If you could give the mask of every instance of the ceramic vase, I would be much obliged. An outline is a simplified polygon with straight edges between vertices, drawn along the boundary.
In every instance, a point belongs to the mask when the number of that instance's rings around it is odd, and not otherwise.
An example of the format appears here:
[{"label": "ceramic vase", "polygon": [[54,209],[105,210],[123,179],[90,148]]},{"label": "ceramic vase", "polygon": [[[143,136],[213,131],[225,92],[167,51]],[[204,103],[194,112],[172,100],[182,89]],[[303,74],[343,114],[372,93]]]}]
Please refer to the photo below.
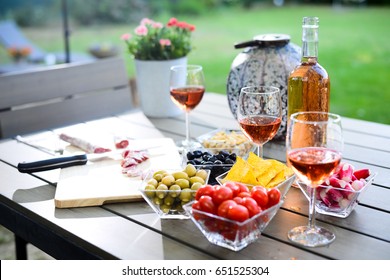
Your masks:
[{"label": "ceramic vase", "polygon": [[170,68],[175,65],[187,65],[187,57],[183,57],[178,59],[155,61],[139,60],[135,59],[136,79],[136,85],[141,108],[146,116],[151,117],[172,117],[184,113],[184,112],[173,103],[170,97],[169,85],[170,73]]}]

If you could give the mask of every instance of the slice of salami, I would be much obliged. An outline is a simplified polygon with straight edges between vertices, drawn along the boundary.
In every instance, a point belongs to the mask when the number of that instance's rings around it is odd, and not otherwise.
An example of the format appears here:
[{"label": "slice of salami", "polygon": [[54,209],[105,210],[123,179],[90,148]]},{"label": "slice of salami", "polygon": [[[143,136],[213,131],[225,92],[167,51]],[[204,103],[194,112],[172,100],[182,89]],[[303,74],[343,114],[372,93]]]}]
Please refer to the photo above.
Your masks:
[{"label": "slice of salami", "polygon": [[125,174],[130,177],[137,177],[141,175],[142,175],[142,170],[138,169],[137,170],[137,166],[143,162],[148,160],[149,159],[149,155],[146,151],[132,150],[125,150],[122,154],[122,162],[121,160],[122,173]]},{"label": "slice of salami", "polygon": [[111,149],[106,148],[95,145],[83,139],[71,136],[64,133],[62,133],[59,135],[60,139],[61,139],[83,150],[88,153],[102,153],[111,151]]}]

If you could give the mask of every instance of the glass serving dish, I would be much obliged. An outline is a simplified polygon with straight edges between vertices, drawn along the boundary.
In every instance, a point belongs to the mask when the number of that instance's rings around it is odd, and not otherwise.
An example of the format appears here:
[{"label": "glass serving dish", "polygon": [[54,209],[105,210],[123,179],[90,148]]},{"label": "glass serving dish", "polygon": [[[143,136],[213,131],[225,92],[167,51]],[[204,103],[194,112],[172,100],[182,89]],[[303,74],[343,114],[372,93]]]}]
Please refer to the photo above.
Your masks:
[{"label": "glass serving dish", "polygon": [[[288,191],[294,182],[296,178],[296,174],[292,174],[283,181],[274,187],[277,188],[278,188],[281,194],[281,199],[284,200]],[[224,178],[227,176],[228,172],[225,172],[216,178],[217,182],[221,185],[229,181]],[[250,189],[255,185],[245,184]]]},{"label": "glass serving dish", "polygon": [[[321,214],[344,218],[348,217],[358,204],[360,199],[367,189],[372,183],[377,174],[378,173],[372,173],[369,177],[365,179],[366,182],[362,188],[358,191],[354,190],[349,190],[341,188],[337,188],[332,186],[318,186],[317,189],[315,206],[316,208],[316,212]],[[308,200],[309,200],[309,187],[301,181],[297,180],[298,185]]]},{"label": "glass serving dish", "polygon": [[284,201],[280,199],[280,202],[243,222],[238,222],[192,208],[193,201],[183,206],[185,210],[191,218],[191,219],[207,239],[210,243],[227,248],[233,251],[238,251],[246,247],[250,244],[256,241],[280,208]]},{"label": "glass serving dish", "polygon": [[203,148],[207,150],[212,154],[216,154],[221,151],[226,151],[230,153],[234,153],[238,156],[242,157],[246,157],[250,151],[254,151],[255,147],[251,141],[239,130],[220,129],[216,129],[206,134],[200,136],[196,138]]},{"label": "glass serving dish", "polygon": [[195,168],[202,169],[200,168],[210,170],[210,175],[208,183],[213,185],[218,184],[216,178],[220,175],[230,170],[236,161],[236,154],[225,151],[220,151],[215,154],[203,148],[197,148],[186,150],[182,155],[182,166],[186,166],[188,164],[192,164],[197,167]]},{"label": "glass serving dish", "polygon": [[[149,170],[142,183],[141,184],[139,189],[143,198],[158,215],[163,219],[188,219],[189,217],[188,213],[183,209],[183,205],[194,200],[197,189],[202,186],[208,183],[210,172],[211,171],[200,168],[196,168],[196,175],[199,175],[198,171],[203,172],[202,177],[203,181],[196,178],[201,176],[193,176],[186,177],[183,170],[172,170],[170,169],[157,171],[155,170]],[[167,187],[161,187],[161,185],[165,185]],[[167,176],[165,175],[171,175],[172,177]],[[168,177],[165,180],[164,177]],[[160,174],[162,178],[160,179]]]}]

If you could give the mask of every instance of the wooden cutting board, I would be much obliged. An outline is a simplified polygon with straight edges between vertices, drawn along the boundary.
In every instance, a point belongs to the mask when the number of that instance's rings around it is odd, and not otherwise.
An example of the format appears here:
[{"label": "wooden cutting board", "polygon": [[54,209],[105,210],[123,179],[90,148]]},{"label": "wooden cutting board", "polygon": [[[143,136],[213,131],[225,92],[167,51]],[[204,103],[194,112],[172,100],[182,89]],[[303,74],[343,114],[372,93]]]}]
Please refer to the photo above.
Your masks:
[{"label": "wooden cutting board", "polygon": [[[58,208],[66,208],[92,206],[102,205],[108,203],[135,201],[142,200],[141,194],[138,190],[142,181],[141,177],[129,177],[121,173],[122,169],[120,165],[121,157],[115,158],[106,158],[96,161],[89,161],[87,165],[64,168],[61,171],[55,194],[55,206]],[[155,169],[181,169],[181,158],[172,139],[168,138],[158,138],[154,139],[144,139],[131,142],[138,148],[157,147],[149,150],[150,158],[139,166],[142,170]]]}]

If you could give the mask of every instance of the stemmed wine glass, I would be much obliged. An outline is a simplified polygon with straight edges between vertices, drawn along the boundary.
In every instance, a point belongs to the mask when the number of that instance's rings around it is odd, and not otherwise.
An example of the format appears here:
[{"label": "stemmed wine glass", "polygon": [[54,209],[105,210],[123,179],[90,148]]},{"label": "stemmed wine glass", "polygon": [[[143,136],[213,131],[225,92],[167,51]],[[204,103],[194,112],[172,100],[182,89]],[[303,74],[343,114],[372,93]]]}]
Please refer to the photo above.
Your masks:
[{"label": "stemmed wine glass", "polygon": [[279,88],[271,86],[250,86],[246,87],[243,87],[240,92],[237,110],[237,119],[243,132],[251,141],[257,145],[257,155],[262,158],[263,156],[263,145],[275,136],[281,124],[282,112],[282,103]]},{"label": "stemmed wine glass", "polygon": [[301,245],[309,247],[325,246],[334,241],[335,235],[327,229],[315,225],[315,210],[316,188],[319,185],[327,178],[333,174],[342,159],[343,139],[340,115],[322,112],[299,112],[291,115],[288,123],[286,140],[287,158],[292,168],[300,180],[307,185],[310,194],[309,211],[309,220],[308,225],[295,227],[288,232],[288,238],[292,241]]},{"label": "stemmed wine glass", "polygon": [[184,111],[186,116],[186,139],[177,145],[182,148],[189,149],[194,148],[198,146],[198,144],[190,139],[190,129],[189,112],[195,108],[199,104],[203,97],[205,90],[205,81],[202,66],[198,65],[177,65],[170,68],[170,95],[173,102],[180,108]]}]

